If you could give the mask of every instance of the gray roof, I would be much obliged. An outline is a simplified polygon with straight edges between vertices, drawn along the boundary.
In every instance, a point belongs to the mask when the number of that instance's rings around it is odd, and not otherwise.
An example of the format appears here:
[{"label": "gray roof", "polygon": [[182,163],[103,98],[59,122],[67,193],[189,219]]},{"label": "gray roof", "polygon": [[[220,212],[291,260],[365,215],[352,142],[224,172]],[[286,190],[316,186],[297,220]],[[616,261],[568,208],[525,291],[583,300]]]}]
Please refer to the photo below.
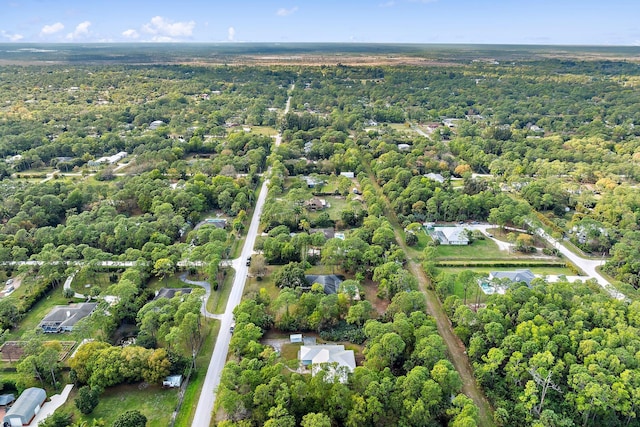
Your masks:
[{"label": "gray roof", "polygon": [[174,297],[180,291],[183,295],[188,294],[192,292],[193,288],[162,288],[157,291],[156,297],[155,295],[154,300],[156,300],[162,298],[166,298],[170,299]]},{"label": "gray roof", "polygon": [[322,285],[326,294],[333,294],[337,293],[339,285],[343,282],[338,276],[334,275],[304,275],[310,285],[317,283]]},{"label": "gray roof", "polygon": [[0,406],[5,406],[14,401],[15,400],[15,396],[12,394],[2,394],[4,395],[0,395]]},{"label": "gray roof", "polygon": [[34,416],[37,407],[43,404],[47,397],[44,389],[34,387],[24,390],[23,392],[4,416],[4,422],[9,422],[10,418],[20,417],[24,424],[28,424]]},{"label": "gray roof", "polygon": [[48,326],[71,327],[83,318],[91,314],[97,306],[97,303],[79,303],[77,304],[72,304],[64,306],[55,306],[49,313],[40,323],[40,327]]},{"label": "gray roof", "polygon": [[530,285],[531,281],[536,277],[530,270],[526,269],[525,270],[503,271],[495,271],[490,273],[490,279],[508,279],[513,282],[524,282],[528,285]]}]

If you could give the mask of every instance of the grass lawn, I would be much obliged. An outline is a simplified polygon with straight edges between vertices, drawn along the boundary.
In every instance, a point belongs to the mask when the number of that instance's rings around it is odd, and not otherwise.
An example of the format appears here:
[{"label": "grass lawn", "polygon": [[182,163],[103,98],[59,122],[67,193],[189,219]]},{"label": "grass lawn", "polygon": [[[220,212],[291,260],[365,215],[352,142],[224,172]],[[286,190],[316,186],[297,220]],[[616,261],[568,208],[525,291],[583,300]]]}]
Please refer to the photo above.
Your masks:
[{"label": "grass lawn", "polygon": [[438,267],[437,270],[441,272],[457,274],[463,271],[471,270],[476,273],[488,275],[490,271],[503,270],[523,269],[527,269],[531,271],[535,274],[548,275],[559,275],[574,276],[573,272],[568,268],[560,266],[522,267],[492,267],[488,266],[486,267]]},{"label": "grass lawn", "polygon": [[233,286],[233,282],[235,277],[235,271],[231,268],[227,268],[227,274],[222,284],[217,291],[212,291],[209,299],[207,302],[207,310],[211,313],[220,314],[224,313],[226,308],[229,295]]},{"label": "grass lawn", "polygon": [[279,289],[275,285],[273,281],[273,273],[275,269],[272,265],[267,268],[267,273],[263,279],[259,281],[256,277],[249,277],[245,285],[244,291],[244,295],[252,293],[258,293],[261,288],[265,288],[271,299],[273,300],[278,297],[279,293]]},{"label": "grass lawn", "polygon": [[[467,293],[466,298],[467,304],[475,304],[477,298],[478,303],[482,303],[486,302],[488,296],[483,292],[478,284],[475,284],[467,287]],[[456,281],[453,291],[453,295],[455,295],[464,300],[464,288],[462,284]]]},{"label": "grass lawn", "polygon": [[298,352],[303,344],[301,343],[287,343],[282,345],[281,353],[281,357],[285,359],[286,361],[297,360],[298,356]]},{"label": "grass lawn", "polygon": [[114,269],[112,271],[102,272],[97,272],[93,274],[87,274],[87,272],[78,271],[71,284],[71,288],[76,292],[86,295],[89,294],[90,289],[97,286],[101,292],[105,290],[114,283],[110,281],[110,276],[115,273],[119,279],[120,273],[118,270]]},{"label": "grass lawn", "polygon": [[330,206],[326,211],[329,213],[331,219],[335,221],[340,220],[342,211],[347,207],[349,203],[345,197],[326,196],[325,199]]},{"label": "grass lawn", "polygon": [[440,245],[436,247],[435,256],[435,260],[448,260],[463,259],[467,260],[488,259],[510,259],[512,258],[508,252],[501,251],[495,243],[487,238],[483,240],[476,240],[471,244],[462,246],[452,245]]},{"label": "grass lawn", "polygon": [[139,389],[139,384],[128,384],[108,388],[100,395],[99,404],[90,415],[82,415],[73,403],[77,392],[77,388],[73,389],[66,403],[62,406],[61,410],[72,413],[75,422],[88,421],[90,422],[95,419],[103,419],[107,425],[112,425],[116,418],[122,413],[129,410],[138,410],[148,418],[147,427],[165,427],[169,425],[172,413],[178,403],[178,389],[164,389],[160,386],[154,385]]},{"label": "grass lawn", "polygon": [[147,288],[153,291],[159,290],[161,288],[180,288],[193,287],[181,281],[179,277],[181,273],[177,273],[172,275],[167,276],[163,279],[156,277],[152,277],[147,284]]},{"label": "grass lawn", "polygon": [[251,132],[254,133],[267,136],[274,136],[278,134],[277,130],[272,127],[268,126],[251,126]]},{"label": "grass lawn", "polygon": [[[79,300],[72,298],[68,299],[63,297],[62,290],[62,285],[61,285],[53,290],[49,290],[47,294],[28,311],[25,316],[19,324],[17,328],[13,329],[9,335],[8,340],[19,340],[25,331],[31,330],[35,329],[42,320],[55,305],[67,305],[69,301],[76,302],[80,302],[85,300]],[[47,337],[54,340],[58,339],[63,340],[69,340],[69,334],[48,334]]]},{"label": "grass lawn", "polygon": [[183,402],[175,424],[176,427],[186,427],[191,425],[208,367],[211,356],[220,327],[220,322],[213,319],[208,319],[205,323],[205,339],[196,359],[196,375],[192,377],[186,389]]}]

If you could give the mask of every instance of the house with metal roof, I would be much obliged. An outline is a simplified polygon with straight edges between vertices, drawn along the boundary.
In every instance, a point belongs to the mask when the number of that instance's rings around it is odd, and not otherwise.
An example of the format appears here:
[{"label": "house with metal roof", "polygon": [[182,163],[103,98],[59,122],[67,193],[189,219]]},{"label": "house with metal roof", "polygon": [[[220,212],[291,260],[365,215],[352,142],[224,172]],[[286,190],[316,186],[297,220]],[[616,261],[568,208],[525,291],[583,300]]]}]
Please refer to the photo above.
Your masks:
[{"label": "house with metal roof", "polygon": [[78,321],[88,316],[94,311],[97,306],[97,303],[80,303],[63,306],[55,306],[40,323],[38,326],[46,333],[50,333],[71,332]]},{"label": "house with metal roof", "polygon": [[12,394],[2,394],[4,395],[0,395],[0,406],[6,406],[10,404],[15,401],[15,396]]},{"label": "house with metal roof", "polygon": [[353,350],[345,350],[344,345],[312,345],[308,346],[304,345],[299,349],[298,357],[303,366],[311,366],[312,376],[315,376],[325,365],[328,369],[329,374],[327,380],[332,380],[337,377],[340,382],[345,383],[347,380],[348,373],[352,373],[356,367],[355,356]]},{"label": "house with metal roof", "polygon": [[431,236],[434,241],[436,240],[442,245],[469,245],[469,239],[467,236],[467,229],[460,227],[434,227],[433,231],[431,232]]},{"label": "house with metal roof", "polygon": [[310,287],[317,283],[323,286],[325,294],[334,294],[338,292],[339,285],[343,282],[338,276],[334,275],[304,275]]},{"label": "house with metal roof", "polygon": [[4,416],[3,423],[5,427],[22,427],[30,424],[33,419],[40,410],[47,397],[44,389],[33,387],[25,390],[23,392]]},{"label": "house with metal roof", "polygon": [[524,282],[529,286],[531,282],[535,277],[534,273],[527,269],[522,270],[506,271],[498,271],[490,272],[489,276],[489,280],[491,281],[499,279],[507,279],[514,283]]}]

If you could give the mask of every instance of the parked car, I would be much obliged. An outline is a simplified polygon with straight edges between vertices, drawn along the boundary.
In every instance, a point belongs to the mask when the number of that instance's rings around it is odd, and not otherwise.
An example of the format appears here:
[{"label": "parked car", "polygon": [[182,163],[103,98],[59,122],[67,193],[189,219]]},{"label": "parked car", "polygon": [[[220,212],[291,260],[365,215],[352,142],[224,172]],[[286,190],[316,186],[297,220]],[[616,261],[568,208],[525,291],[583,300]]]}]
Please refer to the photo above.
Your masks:
[{"label": "parked car", "polygon": [[247,257],[246,261],[246,265],[249,266],[250,266],[251,262],[251,256]]}]

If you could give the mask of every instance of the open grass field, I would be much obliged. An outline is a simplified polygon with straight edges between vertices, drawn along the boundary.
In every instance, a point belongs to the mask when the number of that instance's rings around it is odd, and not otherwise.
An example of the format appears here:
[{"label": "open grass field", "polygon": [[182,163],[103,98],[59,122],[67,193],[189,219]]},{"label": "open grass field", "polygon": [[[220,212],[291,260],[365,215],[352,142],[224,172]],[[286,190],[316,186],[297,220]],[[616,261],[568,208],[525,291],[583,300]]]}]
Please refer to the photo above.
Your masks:
[{"label": "open grass field", "polygon": [[223,314],[225,311],[230,293],[233,286],[233,282],[235,277],[235,270],[228,268],[227,270],[227,274],[222,284],[217,291],[212,291],[209,299],[207,302],[207,309],[210,313]]},{"label": "open grass field", "polygon": [[181,408],[177,416],[175,426],[178,427],[186,427],[191,426],[197,403],[200,395],[210,359],[214,349],[216,339],[218,335],[220,327],[220,323],[218,320],[210,319],[204,323],[205,327],[204,333],[205,339],[196,359],[196,374],[191,379],[185,391],[184,398]]},{"label": "open grass field", "polygon": [[[62,294],[62,284],[58,287],[51,290],[27,312],[25,316],[19,324],[17,328],[11,330],[8,337],[9,340],[19,340],[25,332],[36,328],[40,322],[49,312],[55,305],[66,305],[70,302],[81,302],[84,300],[77,300],[73,298],[65,298]],[[69,334],[48,334],[47,337],[53,340],[68,340]]]},{"label": "open grass field", "polygon": [[501,251],[495,243],[488,239],[483,240],[477,240],[471,244],[465,246],[443,245],[436,246],[435,255],[436,260],[449,260],[462,259],[466,260],[489,259],[510,259],[512,258],[508,252]]},{"label": "open grass field", "polygon": [[85,295],[90,294],[91,289],[97,287],[100,292],[105,291],[110,286],[118,281],[112,282],[109,277],[115,274],[119,279],[120,275],[119,270],[114,269],[111,271],[91,273],[82,270],[78,272],[71,283],[71,287],[74,291]]},{"label": "open grass field", "polygon": [[67,401],[60,410],[72,413],[75,422],[90,421],[101,419],[105,421],[105,425],[110,426],[121,413],[130,410],[138,410],[149,419],[146,427],[164,427],[168,426],[173,412],[178,402],[178,389],[164,389],[160,386],[152,385],[146,387],[139,387],[139,384],[127,384],[108,388],[100,395],[99,404],[90,415],[82,415],[74,405],[74,399],[77,393],[77,388],[73,389]]},{"label": "open grass field", "polygon": [[267,136],[275,136],[278,132],[277,130],[272,127],[268,126],[251,126],[251,132],[254,133]]},{"label": "open grass field", "polygon": [[266,268],[268,272],[262,280],[257,280],[257,277],[249,277],[245,285],[244,291],[244,295],[246,295],[259,292],[261,288],[265,288],[271,299],[273,300],[278,297],[279,289],[275,285],[273,281],[273,273],[277,267],[270,266]]}]

